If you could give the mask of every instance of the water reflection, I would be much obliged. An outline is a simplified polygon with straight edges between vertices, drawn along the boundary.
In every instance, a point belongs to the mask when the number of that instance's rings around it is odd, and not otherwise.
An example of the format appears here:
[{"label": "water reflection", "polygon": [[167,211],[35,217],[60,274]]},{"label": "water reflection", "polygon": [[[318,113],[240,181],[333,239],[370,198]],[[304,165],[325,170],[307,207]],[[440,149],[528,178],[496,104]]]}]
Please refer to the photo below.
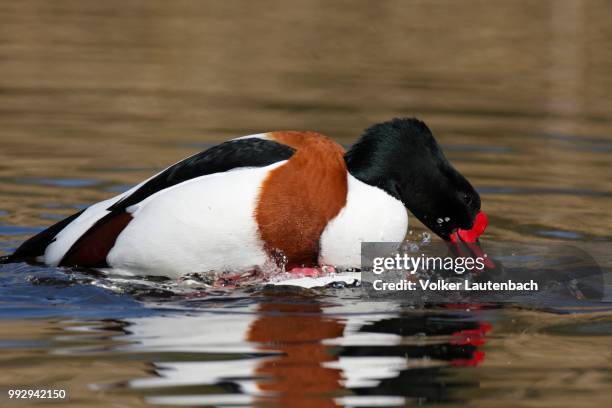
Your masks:
[{"label": "water reflection", "polygon": [[454,391],[478,387],[478,380],[449,380],[446,370],[450,367],[468,367],[480,365],[485,359],[484,346],[492,325],[476,319],[463,311],[413,311],[398,309],[396,304],[374,304],[373,308],[397,311],[380,313],[336,314],[335,306],[314,299],[298,302],[290,298],[274,298],[254,306],[254,313],[241,314],[215,313],[129,319],[124,327],[125,333],[121,340],[131,343],[122,350],[145,354],[155,376],[131,380],[126,384],[116,384],[110,388],[126,388],[143,394],[149,402],[168,405],[269,403],[273,401],[284,406],[333,406],[346,403],[355,406],[367,406],[375,401],[390,405],[401,405],[410,400],[425,402],[448,402],[462,400]]},{"label": "water reflection", "polygon": [[316,406],[335,406],[332,396],[340,390],[341,370],[328,366],[339,360],[323,342],[328,339],[341,338],[345,324],[338,318],[324,315],[320,304],[315,302],[310,304],[274,303],[259,304],[257,317],[250,327],[246,336],[249,341],[258,344],[258,349],[283,353],[278,357],[263,361],[256,368],[255,375],[262,378],[257,385],[263,392],[277,395],[282,405],[287,405],[292,401],[303,400],[302,406],[312,406],[313,402],[307,402],[311,398],[316,398]]}]

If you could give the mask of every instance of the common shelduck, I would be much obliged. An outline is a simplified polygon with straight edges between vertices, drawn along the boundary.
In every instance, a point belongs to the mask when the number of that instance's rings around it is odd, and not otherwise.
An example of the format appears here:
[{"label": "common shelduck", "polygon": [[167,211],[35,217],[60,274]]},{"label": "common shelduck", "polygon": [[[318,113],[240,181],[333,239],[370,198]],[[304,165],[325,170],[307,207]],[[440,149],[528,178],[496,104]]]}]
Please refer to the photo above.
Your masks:
[{"label": "common shelduck", "polygon": [[408,227],[408,210],[442,239],[475,241],[486,226],[479,195],[468,181],[448,161],[425,123],[416,119],[403,118],[377,124],[367,129],[356,144],[347,152],[338,144],[322,134],[309,131],[279,131],[241,137],[227,141],[180,161],[116,197],[95,204],[63,220],[24,242],[5,262],[29,261],[53,266],[93,268],[142,275],[159,275],[175,277],[190,273],[223,272],[239,272],[279,264],[287,269],[328,265],[338,268],[359,267],[361,241],[396,242],[404,240]]}]

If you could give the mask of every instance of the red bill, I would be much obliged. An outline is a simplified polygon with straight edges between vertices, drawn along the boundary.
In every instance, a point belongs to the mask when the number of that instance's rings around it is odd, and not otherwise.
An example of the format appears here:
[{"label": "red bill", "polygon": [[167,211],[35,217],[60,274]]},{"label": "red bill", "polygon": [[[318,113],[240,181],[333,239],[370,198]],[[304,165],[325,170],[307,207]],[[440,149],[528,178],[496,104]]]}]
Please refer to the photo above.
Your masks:
[{"label": "red bill", "polygon": [[480,246],[478,242],[479,237],[484,233],[488,225],[488,219],[487,214],[481,211],[476,216],[472,228],[468,230],[464,229],[459,229],[453,232],[450,236],[451,242],[455,244],[457,254],[464,256],[464,252],[459,246],[465,246],[473,257],[479,257],[484,259],[484,263],[487,268],[495,268],[495,265],[492,260],[488,258]]},{"label": "red bill", "polygon": [[462,242],[469,243],[473,243],[477,242],[479,237],[483,234],[487,227],[488,223],[488,216],[483,212],[481,211],[476,215],[474,223],[471,229],[467,230],[463,229],[459,229],[453,232],[450,236],[451,242],[455,243]]}]

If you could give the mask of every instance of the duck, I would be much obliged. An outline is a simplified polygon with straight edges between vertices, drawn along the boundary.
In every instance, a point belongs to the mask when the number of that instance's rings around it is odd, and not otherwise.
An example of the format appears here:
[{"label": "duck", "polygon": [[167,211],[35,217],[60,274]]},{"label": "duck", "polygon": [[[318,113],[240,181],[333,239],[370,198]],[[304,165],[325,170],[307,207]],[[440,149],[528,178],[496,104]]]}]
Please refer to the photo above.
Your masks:
[{"label": "duck", "polygon": [[444,241],[476,241],[485,228],[479,195],[467,179],[450,164],[427,124],[417,118],[396,118],[369,127],[348,151],[329,137],[313,131],[276,131],[239,137],[211,147],[170,166],[115,197],[96,203],[70,216],[23,242],[4,262],[30,262],[56,267],[87,268],[133,275],[162,276],[176,278],[193,273],[238,272],[278,265],[289,272],[328,265],[339,270],[360,267],[361,242],[400,242],[405,239],[409,224],[409,212]]}]

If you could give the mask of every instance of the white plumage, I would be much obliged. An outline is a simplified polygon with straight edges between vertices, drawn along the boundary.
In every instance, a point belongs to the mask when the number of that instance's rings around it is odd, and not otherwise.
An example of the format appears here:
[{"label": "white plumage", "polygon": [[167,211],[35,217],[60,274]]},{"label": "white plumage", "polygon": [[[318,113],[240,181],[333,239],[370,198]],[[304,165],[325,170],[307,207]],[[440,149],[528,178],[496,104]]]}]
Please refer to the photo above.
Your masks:
[{"label": "white plumage", "polygon": [[348,174],[348,189],[346,205],[335,218],[331,220],[325,229],[321,237],[321,249],[319,257],[319,263],[325,265],[331,265],[341,268],[350,268],[359,267],[361,262],[361,242],[398,242],[403,241],[408,227],[408,217],[407,210],[401,202],[380,189],[369,185]]}]

